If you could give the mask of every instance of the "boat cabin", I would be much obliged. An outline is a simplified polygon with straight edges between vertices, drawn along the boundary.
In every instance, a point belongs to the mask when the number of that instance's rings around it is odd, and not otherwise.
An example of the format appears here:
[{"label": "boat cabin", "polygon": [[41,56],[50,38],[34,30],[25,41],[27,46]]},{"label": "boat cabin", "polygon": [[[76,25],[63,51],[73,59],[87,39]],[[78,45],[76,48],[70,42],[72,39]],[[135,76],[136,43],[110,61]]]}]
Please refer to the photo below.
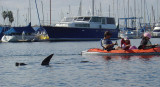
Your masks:
[{"label": "boat cabin", "polygon": [[106,17],[92,16],[82,16],[78,17],[66,17],[60,22],[55,25],[57,27],[69,27],[84,28],[93,28],[108,29],[116,29],[115,20],[113,17]]}]

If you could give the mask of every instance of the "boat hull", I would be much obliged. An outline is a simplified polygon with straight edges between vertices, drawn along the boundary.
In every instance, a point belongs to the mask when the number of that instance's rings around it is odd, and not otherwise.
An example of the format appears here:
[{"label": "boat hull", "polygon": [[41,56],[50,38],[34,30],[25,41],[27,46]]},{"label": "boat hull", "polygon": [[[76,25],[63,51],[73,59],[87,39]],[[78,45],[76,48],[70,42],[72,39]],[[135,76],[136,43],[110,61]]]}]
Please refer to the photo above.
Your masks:
[{"label": "boat hull", "polygon": [[27,36],[19,35],[4,35],[1,40],[3,42],[23,42],[30,41],[34,40],[35,36],[33,35],[25,35]]},{"label": "boat hull", "polygon": [[155,47],[157,48],[143,49],[138,50],[140,49],[128,50],[113,50],[109,51],[100,49],[99,48],[95,48],[84,51],[82,51],[82,55],[133,55],[131,56],[138,55],[160,55],[160,47]]},{"label": "boat hull", "polygon": [[112,35],[111,39],[118,39],[118,29],[99,29],[83,28],[77,28],[61,27],[57,27],[47,26],[43,26],[43,28],[45,28],[47,32],[50,39],[51,40],[59,41],[63,40],[61,41],[70,40],[77,40],[75,41],[82,40],[99,40],[103,38],[104,37],[104,33],[105,31],[109,31],[113,34]]}]

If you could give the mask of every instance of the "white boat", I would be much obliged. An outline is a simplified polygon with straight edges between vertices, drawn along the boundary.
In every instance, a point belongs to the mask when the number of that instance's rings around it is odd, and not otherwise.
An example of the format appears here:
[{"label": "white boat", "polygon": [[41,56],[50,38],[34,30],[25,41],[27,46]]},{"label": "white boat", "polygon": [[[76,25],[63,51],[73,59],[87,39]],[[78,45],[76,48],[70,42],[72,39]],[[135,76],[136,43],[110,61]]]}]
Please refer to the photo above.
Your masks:
[{"label": "white boat", "polygon": [[69,17],[65,18],[59,23],[55,24],[55,26],[43,26],[43,27],[46,31],[48,35],[50,40],[81,40],[99,40],[103,38],[105,30],[106,31],[108,31],[112,33],[112,35],[111,39],[118,39],[118,30],[116,25],[115,24],[115,19],[113,17],[109,17],[93,16],[80,16],[76,17]]},{"label": "white boat", "polygon": [[35,35],[34,34],[30,35],[27,35],[22,33],[22,35],[4,35],[1,40],[3,42],[20,42],[33,41],[35,37]]},{"label": "white boat", "polygon": [[160,22],[156,24],[154,29],[153,30],[152,35],[153,33],[153,37],[160,37]]},{"label": "white boat", "polygon": [[137,34],[137,32],[136,31],[128,30],[126,31],[120,31],[120,37],[122,38],[127,37],[131,39],[135,38]]},{"label": "white boat", "polygon": [[13,27],[8,30],[5,32],[4,33],[4,34],[1,40],[3,42],[11,42],[26,41],[31,41],[35,39],[35,31],[31,26],[31,24],[27,25],[29,26],[23,27]]}]

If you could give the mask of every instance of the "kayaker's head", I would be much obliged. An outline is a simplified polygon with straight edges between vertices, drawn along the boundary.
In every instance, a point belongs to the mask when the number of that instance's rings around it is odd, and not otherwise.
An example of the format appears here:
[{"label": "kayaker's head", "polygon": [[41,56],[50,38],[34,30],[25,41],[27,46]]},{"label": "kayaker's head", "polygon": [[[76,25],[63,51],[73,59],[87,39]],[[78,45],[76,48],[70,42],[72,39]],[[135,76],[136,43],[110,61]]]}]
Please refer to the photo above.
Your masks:
[{"label": "kayaker's head", "polygon": [[109,39],[110,38],[112,34],[108,31],[107,30],[104,34],[104,38],[107,39]]},{"label": "kayaker's head", "polygon": [[127,43],[129,43],[129,38],[128,37],[124,37],[124,41]]},{"label": "kayaker's head", "polygon": [[128,37],[124,37],[124,40],[129,40]]},{"label": "kayaker's head", "polygon": [[149,32],[145,32],[143,36],[148,39],[152,38],[151,37],[151,34]]}]

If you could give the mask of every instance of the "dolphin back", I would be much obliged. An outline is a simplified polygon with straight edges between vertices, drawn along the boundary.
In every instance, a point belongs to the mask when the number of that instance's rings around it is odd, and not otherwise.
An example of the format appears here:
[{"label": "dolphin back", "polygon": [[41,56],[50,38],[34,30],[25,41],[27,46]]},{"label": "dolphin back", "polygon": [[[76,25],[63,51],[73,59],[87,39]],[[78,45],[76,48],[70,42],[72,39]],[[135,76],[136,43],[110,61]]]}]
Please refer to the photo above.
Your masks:
[{"label": "dolphin back", "polygon": [[49,65],[49,63],[51,59],[54,54],[52,54],[50,55],[43,60],[41,64],[42,65]]}]

